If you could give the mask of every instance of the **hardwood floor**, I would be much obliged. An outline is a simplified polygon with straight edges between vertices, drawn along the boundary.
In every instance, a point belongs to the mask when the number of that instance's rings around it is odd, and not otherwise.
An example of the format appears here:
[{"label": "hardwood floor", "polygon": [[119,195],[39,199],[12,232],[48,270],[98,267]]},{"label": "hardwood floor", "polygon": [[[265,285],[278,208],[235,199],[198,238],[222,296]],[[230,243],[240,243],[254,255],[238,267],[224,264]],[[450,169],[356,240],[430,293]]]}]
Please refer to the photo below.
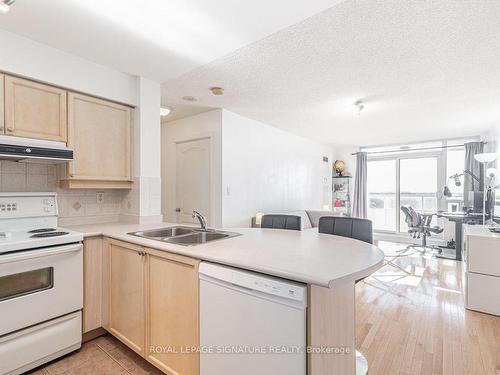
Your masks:
[{"label": "hardwood floor", "polygon": [[[409,275],[392,266],[386,266],[357,285],[357,347],[369,361],[369,375],[395,374],[448,374],[453,375],[468,374],[479,375],[500,374],[500,317],[469,311],[464,308],[464,295],[462,291],[462,262],[440,259],[427,255],[414,254],[400,259],[396,262],[410,273]],[[389,254],[405,246],[382,242],[379,246]]]}]

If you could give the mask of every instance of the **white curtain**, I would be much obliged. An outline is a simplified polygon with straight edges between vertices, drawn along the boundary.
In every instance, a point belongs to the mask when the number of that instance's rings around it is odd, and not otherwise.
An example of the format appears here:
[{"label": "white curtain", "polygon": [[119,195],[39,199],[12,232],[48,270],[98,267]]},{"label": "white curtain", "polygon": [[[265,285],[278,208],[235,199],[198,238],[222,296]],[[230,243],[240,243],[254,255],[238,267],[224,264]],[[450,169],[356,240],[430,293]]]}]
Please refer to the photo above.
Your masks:
[{"label": "white curtain", "polygon": [[367,218],[367,152],[358,152],[356,155],[357,159],[356,164],[356,170],[354,191],[353,200],[353,205],[352,216],[360,218]]}]

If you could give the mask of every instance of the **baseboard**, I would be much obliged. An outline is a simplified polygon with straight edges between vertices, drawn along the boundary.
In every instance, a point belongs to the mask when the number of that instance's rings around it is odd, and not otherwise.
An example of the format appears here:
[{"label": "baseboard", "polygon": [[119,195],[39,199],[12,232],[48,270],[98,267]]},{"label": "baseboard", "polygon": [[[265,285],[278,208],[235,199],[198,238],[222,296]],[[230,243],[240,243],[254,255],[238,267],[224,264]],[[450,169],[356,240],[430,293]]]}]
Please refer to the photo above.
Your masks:
[{"label": "baseboard", "polygon": [[87,332],[82,335],[82,343],[84,343],[92,340],[96,338],[104,335],[108,333],[107,332],[104,328],[100,327],[98,328]]}]

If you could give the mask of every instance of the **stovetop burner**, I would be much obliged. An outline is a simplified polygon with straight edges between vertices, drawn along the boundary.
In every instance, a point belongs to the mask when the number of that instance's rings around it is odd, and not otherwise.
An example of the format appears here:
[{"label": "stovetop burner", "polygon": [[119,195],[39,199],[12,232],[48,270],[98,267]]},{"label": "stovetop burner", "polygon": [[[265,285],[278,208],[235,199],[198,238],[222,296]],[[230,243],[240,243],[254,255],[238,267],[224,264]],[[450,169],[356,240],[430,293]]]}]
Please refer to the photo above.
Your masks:
[{"label": "stovetop burner", "polygon": [[36,229],[28,231],[28,233],[39,233],[52,232],[56,230],[55,228],[42,228],[40,229]]},{"label": "stovetop burner", "polygon": [[50,231],[52,232],[46,232],[34,234],[29,237],[32,238],[39,238],[52,237],[56,237],[66,235],[70,233],[68,232],[64,232],[58,231],[60,232],[56,232]]}]

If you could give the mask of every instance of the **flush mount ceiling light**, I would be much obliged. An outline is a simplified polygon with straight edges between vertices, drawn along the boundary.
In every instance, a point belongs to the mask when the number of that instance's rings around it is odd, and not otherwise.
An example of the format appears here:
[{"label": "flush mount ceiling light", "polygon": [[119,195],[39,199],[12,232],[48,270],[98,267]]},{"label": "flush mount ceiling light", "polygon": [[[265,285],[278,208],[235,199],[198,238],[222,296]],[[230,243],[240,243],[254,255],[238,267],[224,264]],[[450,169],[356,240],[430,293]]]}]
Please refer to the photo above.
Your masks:
[{"label": "flush mount ceiling light", "polygon": [[192,96],[184,96],[181,98],[185,101],[192,102],[196,102],[198,99],[196,97]]},{"label": "flush mount ceiling light", "polygon": [[359,117],[362,111],[365,107],[365,106],[364,102],[360,99],[355,102],[354,105],[357,111],[357,114]]},{"label": "flush mount ceiling light", "polygon": [[14,0],[0,0],[0,13],[6,13],[10,10],[10,6],[16,1]]},{"label": "flush mount ceiling light", "polygon": [[211,87],[210,90],[214,96],[215,95],[218,96],[223,95],[224,91],[224,89],[220,87]]},{"label": "flush mount ceiling light", "polygon": [[160,110],[160,115],[161,117],[165,117],[169,115],[171,112],[172,111],[171,108],[167,107],[161,107]]}]

